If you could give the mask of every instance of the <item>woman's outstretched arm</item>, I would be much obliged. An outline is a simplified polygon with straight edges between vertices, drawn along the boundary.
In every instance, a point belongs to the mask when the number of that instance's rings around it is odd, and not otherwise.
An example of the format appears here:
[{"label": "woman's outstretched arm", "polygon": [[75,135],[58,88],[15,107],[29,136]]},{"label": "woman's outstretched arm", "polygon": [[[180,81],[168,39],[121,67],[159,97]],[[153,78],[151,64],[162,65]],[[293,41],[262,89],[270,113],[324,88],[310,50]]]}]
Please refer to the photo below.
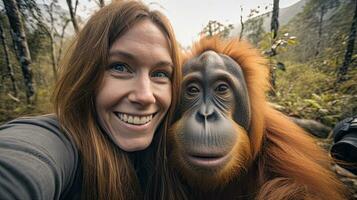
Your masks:
[{"label": "woman's outstretched arm", "polygon": [[69,188],[73,183],[78,163],[78,157],[77,150],[67,137],[61,132],[56,118],[51,114],[46,116],[42,116],[26,118],[20,118],[0,126],[0,195],[1,199],[59,199],[64,197],[65,193],[71,192]]}]

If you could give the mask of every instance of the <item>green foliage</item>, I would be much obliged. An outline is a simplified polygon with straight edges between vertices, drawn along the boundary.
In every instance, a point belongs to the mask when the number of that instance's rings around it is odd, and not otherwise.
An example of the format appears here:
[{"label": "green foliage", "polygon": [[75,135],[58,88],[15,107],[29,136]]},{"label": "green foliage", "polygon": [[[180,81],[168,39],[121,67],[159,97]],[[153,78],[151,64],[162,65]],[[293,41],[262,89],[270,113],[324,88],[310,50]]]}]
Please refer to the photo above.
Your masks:
[{"label": "green foliage", "polygon": [[[301,64],[287,63],[286,72],[278,71],[276,85],[276,96],[270,97],[271,100],[284,107],[287,114],[304,118],[317,120],[332,127],[337,121],[357,113],[357,79],[352,79],[340,85],[335,85],[336,75],[321,70],[312,63]],[[355,69],[352,74],[357,75],[357,70]]]},{"label": "green foliage", "polygon": [[250,42],[256,45],[261,41],[265,34],[265,32],[263,26],[264,18],[262,17],[254,17],[256,18],[248,19],[245,23],[245,27],[244,34]]},{"label": "green foliage", "polygon": [[[350,70],[347,75],[347,81],[336,84],[338,68],[342,65],[344,53],[346,49],[346,42],[351,24],[354,10],[354,1],[344,0],[337,4],[331,1],[325,2],[318,0],[311,0],[305,7],[303,12],[294,17],[287,25],[281,28],[280,34],[287,32],[291,35],[297,37],[293,44],[288,48],[279,48],[277,56],[271,59],[271,63],[280,62],[284,63],[286,71],[276,70],[276,85],[275,92],[276,96],[269,96],[270,100],[284,107],[284,112],[290,115],[305,118],[317,120],[332,127],[338,121],[346,117],[357,114],[357,70],[356,53],[352,56],[356,60],[350,65]],[[321,42],[319,48],[317,44],[318,39],[319,19],[322,3],[328,3],[322,26]],[[271,44],[269,33],[259,42],[260,49],[264,50],[268,49]],[[319,50],[319,54],[315,53]]]},{"label": "green foliage", "polygon": [[33,105],[29,105],[24,101],[24,97],[22,96],[19,97],[19,102],[15,99],[10,96],[9,93],[0,95],[0,124],[1,124],[12,119],[23,116],[31,116],[49,113],[53,112],[52,111],[52,107],[50,97],[51,92],[51,88],[45,87],[39,87],[36,94],[35,98],[36,100],[34,104]]}]

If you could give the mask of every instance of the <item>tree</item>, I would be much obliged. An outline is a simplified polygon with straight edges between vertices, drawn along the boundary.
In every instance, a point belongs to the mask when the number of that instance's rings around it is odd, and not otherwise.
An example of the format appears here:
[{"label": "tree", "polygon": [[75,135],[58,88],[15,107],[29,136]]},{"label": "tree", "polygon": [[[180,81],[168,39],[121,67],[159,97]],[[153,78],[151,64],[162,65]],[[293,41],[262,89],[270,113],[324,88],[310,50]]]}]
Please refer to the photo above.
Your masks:
[{"label": "tree", "polygon": [[50,27],[48,28],[47,26],[43,25],[42,25],[48,36],[50,40],[51,50],[51,57],[53,72],[55,80],[57,80],[57,62],[55,50],[54,33],[55,35],[57,31],[55,28],[54,21],[54,17],[53,15],[55,3],[53,0],[50,4],[51,5],[45,5],[48,15],[49,13],[50,19]]},{"label": "tree", "polygon": [[320,49],[322,38],[323,29],[324,17],[328,10],[333,8],[339,5],[339,0],[315,0],[315,5],[316,3],[315,10],[318,10],[319,15],[318,26],[318,38],[316,46],[316,51],[315,56],[316,56],[320,53]]},{"label": "tree", "polygon": [[[49,39],[50,47],[50,55],[52,66],[53,75],[55,80],[57,80],[57,68],[60,56],[62,52],[63,40],[65,30],[70,20],[66,17],[66,13],[63,13],[61,8],[58,4],[57,0],[53,0],[48,3],[50,4],[42,4],[43,8],[41,10],[34,0],[16,0],[21,2],[21,6],[23,14],[34,19],[35,24],[42,30],[42,32],[46,34]],[[60,38],[59,55],[56,54],[56,40],[59,36]],[[60,34],[58,30],[58,26],[62,28],[62,33]],[[36,26],[32,28],[36,30]],[[44,17],[44,13],[46,16],[48,17]],[[45,13],[42,12],[44,9]]]},{"label": "tree", "polygon": [[[273,45],[277,42],[276,39],[278,35],[279,23],[279,19],[278,21],[279,15],[279,0],[274,0],[273,7],[271,23],[271,29],[272,35],[271,44],[271,52],[270,57],[275,56],[277,53],[276,48],[277,50],[278,45]],[[271,77],[269,78],[271,79],[270,81],[273,88],[275,88],[275,82],[276,76],[275,71],[276,67],[271,63],[270,72]],[[276,46],[275,48],[273,47]]]},{"label": "tree", "polygon": [[[259,42],[264,38],[265,32],[263,25],[264,25],[264,15],[259,14],[262,12],[261,6],[257,6],[257,8],[250,9],[250,13],[248,15],[248,20],[241,26],[243,27],[240,34],[240,37],[243,37],[243,34],[249,41],[257,46],[259,46]],[[265,10],[269,9],[266,5]],[[242,14],[241,16],[241,25],[242,23]],[[241,10],[243,13],[243,9],[241,6]]]},{"label": "tree", "polygon": [[233,28],[233,25],[231,24],[227,25],[229,26],[224,25],[217,21],[214,21],[210,20],[206,26],[203,29],[200,33],[202,35],[209,36],[218,35],[222,37],[228,37],[228,36],[230,32]]},{"label": "tree", "polygon": [[104,7],[105,5],[105,4],[104,0],[98,0],[96,1],[95,1],[100,8]]},{"label": "tree", "polygon": [[15,97],[17,97],[18,94],[17,89],[16,82],[15,80],[13,71],[12,66],[10,62],[9,51],[8,47],[6,43],[5,36],[5,34],[3,30],[2,22],[0,19],[0,33],[1,43],[3,47],[4,52],[4,56],[6,64],[6,71],[2,78],[3,79],[7,76],[10,78],[11,82],[12,90]]},{"label": "tree", "polygon": [[66,28],[70,21],[71,20],[66,19],[68,20],[65,20],[64,25],[63,23],[62,30],[60,35],[60,39],[59,52],[57,56],[57,63],[59,63],[59,59],[60,60],[62,56],[63,42],[65,32]]},{"label": "tree", "polygon": [[279,0],[274,0],[273,7],[271,23],[271,29],[273,40],[277,37],[279,26],[279,19],[278,21],[279,15]]},{"label": "tree", "polygon": [[[57,80],[57,68],[59,60],[61,56],[63,43],[63,39],[65,31],[66,28],[70,20],[66,17],[64,13],[58,13],[60,9],[58,9],[59,5],[55,4],[57,3],[56,1],[52,1],[48,6],[48,4],[44,4],[45,9],[47,13],[49,16],[49,20],[46,24],[43,19],[37,19],[40,26],[45,32],[50,40],[51,60],[53,72],[55,80]],[[57,56],[55,49],[56,49],[55,40],[56,37],[60,37],[60,40],[59,53]],[[59,26],[63,29],[62,30],[61,35],[57,29],[58,25]],[[58,24],[56,24],[57,18],[59,18],[62,23]],[[58,16],[62,16],[55,18],[55,13]]]},{"label": "tree", "polygon": [[31,64],[31,59],[27,41],[20,13],[18,7],[16,0],[3,0],[6,12],[12,31],[12,36],[15,43],[18,58],[21,65],[22,72],[26,89],[26,96],[28,104],[32,103],[32,98],[35,93],[32,77],[32,72],[30,64]]},{"label": "tree", "polygon": [[243,16],[243,8],[241,5],[241,11],[240,20],[241,28],[240,32],[239,39],[242,39],[244,31],[244,27]]},{"label": "tree", "polygon": [[349,35],[345,54],[344,59],[344,61],[342,65],[339,69],[337,82],[341,82],[345,80],[346,80],[346,76],[350,63],[351,65],[352,60],[352,56],[354,49],[354,45],[356,37],[357,21],[357,4],[356,0],[354,0],[355,2],[355,7],[354,14],[351,26]]},{"label": "tree", "polygon": [[70,14],[71,19],[75,32],[78,33],[79,31],[79,29],[76,17],[76,11],[78,4],[78,0],[76,0],[75,5],[75,7],[72,6],[72,0],[66,0],[67,2],[68,7]]}]

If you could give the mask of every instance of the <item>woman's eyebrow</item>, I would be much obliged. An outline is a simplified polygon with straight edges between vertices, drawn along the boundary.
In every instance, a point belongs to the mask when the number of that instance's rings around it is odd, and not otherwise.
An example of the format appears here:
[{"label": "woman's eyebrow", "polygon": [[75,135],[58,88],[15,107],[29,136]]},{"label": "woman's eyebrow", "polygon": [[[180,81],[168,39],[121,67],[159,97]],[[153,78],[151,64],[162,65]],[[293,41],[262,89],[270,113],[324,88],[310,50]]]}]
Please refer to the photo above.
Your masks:
[{"label": "woman's eyebrow", "polygon": [[[133,54],[132,53],[120,50],[114,50],[109,52],[109,57],[118,57],[127,59],[132,61],[136,61],[138,60],[137,56],[136,56]],[[153,63],[153,67],[169,67],[173,68],[174,67],[172,62],[170,61],[165,60],[161,60],[154,64]]]},{"label": "woman's eyebrow", "polygon": [[173,63],[169,61],[160,61],[155,64],[153,65],[156,67],[168,67],[173,68]]},{"label": "woman's eyebrow", "polygon": [[109,57],[120,57],[125,58],[131,60],[136,60],[136,59],[135,55],[128,52],[117,50],[113,50],[115,51],[110,51],[109,53]]}]

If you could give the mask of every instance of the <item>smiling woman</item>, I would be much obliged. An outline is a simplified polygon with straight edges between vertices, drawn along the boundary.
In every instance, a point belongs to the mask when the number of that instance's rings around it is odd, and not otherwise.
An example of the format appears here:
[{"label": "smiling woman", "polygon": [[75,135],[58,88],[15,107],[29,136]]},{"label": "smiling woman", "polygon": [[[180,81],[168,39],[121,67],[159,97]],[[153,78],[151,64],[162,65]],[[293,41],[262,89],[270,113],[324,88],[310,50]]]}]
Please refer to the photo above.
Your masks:
[{"label": "smiling woman", "polygon": [[96,108],[101,126],[114,142],[122,149],[126,151],[135,151],[147,148],[151,142],[155,131],[167,112],[171,102],[171,78],[173,70],[173,66],[170,54],[167,40],[164,36],[159,28],[149,20],[143,20],[135,25],[122,36],[115,41],[109,51],[109,66],[105,73],[101,85],[98,90],[96,97]]},{"label": "smiling woman", "polygon": [[172,199],[176,198],[173,188],[175,184],[169,177],[166,167],[166,132],[177,98],[180,73],[177,45],[171,26],[165,17],[158,12],[149,10],[146,6],[137,1],[118,1],[103,8],[93,15],[78,35],[66,56],[60,71],[61,76],[56,86],[53,97],[54,101],[55,114],[16,119],[0,127],[0,199]]}]

